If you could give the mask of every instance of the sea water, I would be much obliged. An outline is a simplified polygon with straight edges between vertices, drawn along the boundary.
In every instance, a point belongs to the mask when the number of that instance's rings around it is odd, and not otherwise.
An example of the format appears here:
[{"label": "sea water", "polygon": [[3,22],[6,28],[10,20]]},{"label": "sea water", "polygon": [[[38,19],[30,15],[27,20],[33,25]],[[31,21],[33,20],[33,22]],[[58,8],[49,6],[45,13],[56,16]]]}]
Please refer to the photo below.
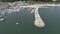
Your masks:
[{"label": "sea water", "polygon": [[[27,9],[21,10],[19,11],[21,12],[17,12],[11,13],[5,16],[7,17],[5,21],[1,22],[0,23],[0,34],[60,34],[60,7],[58,7],[54,6],[56,7],[43,8],[41,8],[38,10],[40,15],[42,19],[46,25],[46,27],[41,29],[42,28],[38,28],[34,26],[34,19],[35,21],[34,13],[31,13],[31,11],[32,9],[28,11]],[[15,24],[18,22],[20,24]]]}]

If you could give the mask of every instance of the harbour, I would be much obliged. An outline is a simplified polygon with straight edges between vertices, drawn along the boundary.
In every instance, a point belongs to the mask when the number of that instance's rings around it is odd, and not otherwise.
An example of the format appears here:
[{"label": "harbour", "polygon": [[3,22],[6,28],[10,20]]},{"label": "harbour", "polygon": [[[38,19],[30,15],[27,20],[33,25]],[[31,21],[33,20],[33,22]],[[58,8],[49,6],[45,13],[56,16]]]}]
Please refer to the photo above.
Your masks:
[{"label": "harbour", "polygon": [[[59,28],[60,24],[60,14],[59,16],[60,12],[60,7],[59,6],[57,7],[56,5],[55,7],[43,8],[39,8],[39,10],[38,11],[42,19],[46,25],[46,27],[42,29],[39,28],[34,26],[34,22],[35,18],[34,13],[29,13],[31,12],[26,10],[28,9],[25,9],[21,11],[18,13],[14,12],[16,13],[12,13],[6,16],[8,18],[5,20],[6,21],[0,22],[0,34],[60,34],[59,30],[60,32],[60,26]],[[15,24],[18,22],[20,24]]]}]

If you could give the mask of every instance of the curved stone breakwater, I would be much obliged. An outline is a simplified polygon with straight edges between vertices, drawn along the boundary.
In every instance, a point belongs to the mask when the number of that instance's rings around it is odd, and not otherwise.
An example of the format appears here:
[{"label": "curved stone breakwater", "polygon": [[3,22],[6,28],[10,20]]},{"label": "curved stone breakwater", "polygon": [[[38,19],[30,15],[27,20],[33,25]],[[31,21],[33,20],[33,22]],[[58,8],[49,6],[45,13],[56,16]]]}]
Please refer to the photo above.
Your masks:
[{"label": "curved stone breakwater", "polygon": [[35,16],[34,25],[41,28],[45,27],[45,24],[41,18],[38,12],[39,7],[38,6],[35,10]]}]

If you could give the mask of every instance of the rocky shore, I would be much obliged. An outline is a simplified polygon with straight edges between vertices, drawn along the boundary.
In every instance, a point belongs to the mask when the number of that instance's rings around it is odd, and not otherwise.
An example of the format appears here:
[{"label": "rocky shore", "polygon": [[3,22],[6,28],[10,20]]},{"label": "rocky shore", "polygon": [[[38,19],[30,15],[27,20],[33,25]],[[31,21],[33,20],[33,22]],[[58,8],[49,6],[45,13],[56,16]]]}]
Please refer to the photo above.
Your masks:
[{"label": "rocky shore", "polygon": [[[29,5],[29,1],[27,4],[25,1],[21,2],[23,1],[19,1],[15,2],[0,2],[0,10],[7,9],[13,9],[17,8],[21,6],[25,6]],[[40,5],[44,6],[42,5],[49,6],[60,6],[60,4],[55,5],[57,4],[33,4],[36,5]]]},{"label": "rocky shore", "polygon": [[[1,20],[1,19],[5,19],[5,15],[13,12],[19,12],[21,10],[19,9],[23,9],[19,7],[22,6],[27,5],[27,3],[19,1],[17,2],[0,2],[0,22]],[[2,20],[2,21],[3,21],[4,20]]]},{"label": "rocky shore", "polygon": [[46,6],[60,6],[60,4],[37,4],[29,5],[29,1],[27,4],[25,1],[21,2],[23,1],[19,1],[15,2],[0,2],[0,18],[6,14],[8,14],[14,12],[19,12],[19,11],[24,9],[25,6],[25,8],[30,7],[30,8],[33,7]]},{"label": "rocky shore", "polygon": [[10,7],[8,6],[10,5],[6,2],[0,2],[0,10],[6,8]]},{"label": "rocky shore", "polygon": [[17,2],[0,2],[0,11],[1,13],[5,13],[8,12],[6,13],[16,12],[17,11],[18,12],[20,8],[21,10],[20,6],[27,6],[28,4],[24,2],[19,1]]},{"label": "rocky shore", "polygon": [[0,10],[5,8],[9,8],[12,7],[12,8],[19,5],[19,6],[26,5],[27,5],[27,3],[19,1],[17,2],[0,2]]}]

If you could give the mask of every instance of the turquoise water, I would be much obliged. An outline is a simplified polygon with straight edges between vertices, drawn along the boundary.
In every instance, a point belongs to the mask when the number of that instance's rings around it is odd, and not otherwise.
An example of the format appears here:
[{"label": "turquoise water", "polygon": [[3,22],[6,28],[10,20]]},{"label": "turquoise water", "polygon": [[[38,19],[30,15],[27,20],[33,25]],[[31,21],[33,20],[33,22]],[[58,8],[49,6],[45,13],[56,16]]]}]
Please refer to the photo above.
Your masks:
[{"label": "turquoise water", "polygon": [[[40,28],[35,27],[34,24],[34,13],[29,13],[31,12],[26,10],[26,9],[21,11],[18,13],[19,12],[15,13],[17,12],[13,13],[12,13],[8,15],[7,16],[6,20],[2,22],[0,22],[0,34],[60,34],[60,26],[59,28],[60,24],[60,7],[51,7],[47,8],[40,8],[39,10],[39,14],[40,14],[43,21],[45,22],[46,26],[46,27],[42,29]],[[19,24],[15,24],[18,22],[19,22]]]}]

